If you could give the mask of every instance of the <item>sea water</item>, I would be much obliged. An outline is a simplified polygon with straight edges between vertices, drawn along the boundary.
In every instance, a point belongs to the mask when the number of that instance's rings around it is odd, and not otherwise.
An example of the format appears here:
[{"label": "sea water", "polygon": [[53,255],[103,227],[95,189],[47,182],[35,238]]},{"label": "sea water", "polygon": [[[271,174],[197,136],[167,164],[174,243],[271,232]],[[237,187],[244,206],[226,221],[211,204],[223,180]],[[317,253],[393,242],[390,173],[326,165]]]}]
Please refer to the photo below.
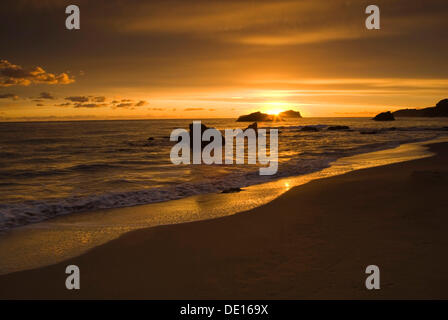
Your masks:
[{"label": "sea water", "polygon": [[[323,170],[336,160],[343,157],[395,147],[405,143],[428,140],[447,135],[448,120],[433,118],[410,118],[389,122],[376,122],[366,118],[305,118],[288,121],[259,123],[260,128],[279,128],[278,172],[271,176],[259,176],[257,165],[173,165],[170,160],[170,150],[174,143],[169,140],[170,133],[177,128],[187,128],[191,120],[146,120],[0,123],[0,231],[5,232],[11,228],[41,221],[62,215],[108,208],[118,208],[174,200],[200,194],[217,193],[230,188],[242,188],[283,178],[303,175]],[[202,119],[202,123],[221,130],[231,128],[245,128],[249,123],[239,123],[232,119]],[[328,126],[345,125],[350,127],[350,131],[329,131]],[[314,132],[300,131],[305,126],[315,126],[319,131]]]}]

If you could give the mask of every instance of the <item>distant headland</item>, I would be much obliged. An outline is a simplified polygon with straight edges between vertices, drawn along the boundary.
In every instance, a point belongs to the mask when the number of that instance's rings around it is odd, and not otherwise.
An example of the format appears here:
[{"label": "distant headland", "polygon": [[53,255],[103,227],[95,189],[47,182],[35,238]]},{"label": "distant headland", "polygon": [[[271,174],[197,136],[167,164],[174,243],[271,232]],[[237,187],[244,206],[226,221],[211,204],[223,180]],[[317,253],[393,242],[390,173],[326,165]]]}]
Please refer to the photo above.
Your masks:
[{"label": "distant headland", "polygon": [[257,122],[270,121],[288,119],[295,119],[302,118],[302,117],[299,111],[290,110],[279,113],[278,115],[274,115],[260,112],[260,111],[255,112],[247,115],[243,115],[238,118],[237,121],[240,122]]},{"label": "distant headland", "polygon": [[394,117],[448,117],[448,99],[445,99],[440,101],[436,104],[436,106],[420,109],[403,109],[393,112]]},{"label": "distant headland", "polygon": [[401,109],[394,112],[384,112],[376,116],[374,120],[380,121],[384,121],[393,120],[394,117],[448,117],[448,99],[443,99],[436,104],[436,106],[426,108],[418,109]]}]

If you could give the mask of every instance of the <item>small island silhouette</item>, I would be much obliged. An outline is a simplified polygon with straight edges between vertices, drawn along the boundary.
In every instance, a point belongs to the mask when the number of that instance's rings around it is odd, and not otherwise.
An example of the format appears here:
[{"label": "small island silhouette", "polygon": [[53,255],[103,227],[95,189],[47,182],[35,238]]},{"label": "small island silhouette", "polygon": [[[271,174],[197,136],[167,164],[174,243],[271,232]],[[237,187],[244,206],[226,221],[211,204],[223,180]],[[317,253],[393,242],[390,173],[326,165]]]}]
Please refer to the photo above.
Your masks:
[{"label": "small island silhouette", "polygon": [[302,118],[302,117],[299,111],[290,110],[279,113],[278,115],[274,115],[260,112],[260,111],[255,112],[247,115],[243,115],[238,118],[237,121],[240,122],[254,122],[273,121],[277,121],[285,119],[291,119],[291,118],[295,119]]}]

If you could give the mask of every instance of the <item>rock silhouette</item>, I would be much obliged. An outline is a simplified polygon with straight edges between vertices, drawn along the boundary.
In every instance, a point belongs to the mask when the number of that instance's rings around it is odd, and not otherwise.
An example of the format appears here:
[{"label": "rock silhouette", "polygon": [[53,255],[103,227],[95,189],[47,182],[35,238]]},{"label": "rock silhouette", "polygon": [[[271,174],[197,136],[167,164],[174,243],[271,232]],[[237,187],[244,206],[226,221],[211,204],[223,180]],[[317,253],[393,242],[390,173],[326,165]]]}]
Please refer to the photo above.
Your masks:
[{"label": "rock silhouette", "polygon": [[[214,128],[208,127],[205,124],[201,123],[201,131],[200,133],[201,139],[203,134],[207,129],[214,129],[220,132],[221,137],[222,141],[222,145],[225,145],[225,138],[220,131]],[[191,123],[189,124],[190,142],[190,148],[193,149],[193,123]],[[201,141],[201,150],[207,145],[212,141],[202,141],[202,138]]]},{"label": "rock silhouette", "polygon": [[302,118],[302,117],[299,111],[289,110],[287,111],[286,111],[279,113],[279,117],[284,118]]},{"label": "rock silhouette", "polygon": [[255,122],[251,124],[245,129],[243,130],[246,131],[248,129],[254,129],[257,134],[258,130],[258,126],[257,122]]},{"label": "rock silhouette", "polygon": [[385,112],[383,112],[377,115],[373,118],[373,120],[378,121],[394,121],[395,119],[394,115],[389,111]]},{"label": "rock silhouette", "polygon": [[238,187],[235,187],[231,188],[225,189],[220,193],[235,193],[240,192],[244,189],[242,189]]},{"label": "rock silhouette", "polygon": [[260,111],[255,112],[247,115],[243,115],[238,118],[236,122],[257,122],[270,121],[288,119],[295,118],[293,119],[302,118],[300,113],[301,112],[292,110],[288,110],[280,113],[277,115],[272,115],[260,112]]},{"label": "rock silhouette", "polygon": [[273,121],[275,116],[264,113],[257,111],[259,112],[255,112],[248,115],[244,115],[240,116],[237,120],[237,122],[253,122],[262,121],[260,122],[267,121]]},{"label": "rock silhouette", "polygon": [[332,131],[351,130],[350,129],[348,126],[341,125],[337,125],[335,126],[329,126],[327,129],[327,130]]},{"label": "rock silhouette", "polygon": [[306,127],[302,127],[300,130],[300,131],[307,132],[316,132],[321,131],[317,128],[312,126],[304,126]]}]

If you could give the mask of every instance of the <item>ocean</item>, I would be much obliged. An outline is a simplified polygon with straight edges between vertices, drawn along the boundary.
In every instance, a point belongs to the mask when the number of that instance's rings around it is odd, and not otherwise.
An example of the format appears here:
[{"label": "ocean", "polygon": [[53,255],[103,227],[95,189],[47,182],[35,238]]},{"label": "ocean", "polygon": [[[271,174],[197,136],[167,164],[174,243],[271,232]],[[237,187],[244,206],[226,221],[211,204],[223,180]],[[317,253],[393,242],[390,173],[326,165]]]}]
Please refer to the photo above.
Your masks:
[{"label": "ocean", "polygon": [[[49,219],[56,216],[107,208],[118,208],[173,200],[206,193],[218,193],[229,188],[242,188],[286,177],[302,175],[322,170],[341,157],[391,148],[407,143],[429,140],[448,135],[448,120],[436,118],[404,118],[391,122],[375,122],[368,118],[305,118],[288,121],[259,123],[259,128],[279,128],[279,166],[277,174],[270,176],[259,176],[258,165],[173,165],[170,160],[170,151],[174,143],[169,140],[170,132],[177,128],[187,128],[191,120],[144,120],[0,123],[0,231]],[[202,123],[218,129],[245,128],[250,123],[239,123],[232,119],[203,119]],[[331,131],[326,128],[336,125],[350,126],[350,131]],[[303,126],[313,126],[320,130],[316,132],[300,131]]]}]

